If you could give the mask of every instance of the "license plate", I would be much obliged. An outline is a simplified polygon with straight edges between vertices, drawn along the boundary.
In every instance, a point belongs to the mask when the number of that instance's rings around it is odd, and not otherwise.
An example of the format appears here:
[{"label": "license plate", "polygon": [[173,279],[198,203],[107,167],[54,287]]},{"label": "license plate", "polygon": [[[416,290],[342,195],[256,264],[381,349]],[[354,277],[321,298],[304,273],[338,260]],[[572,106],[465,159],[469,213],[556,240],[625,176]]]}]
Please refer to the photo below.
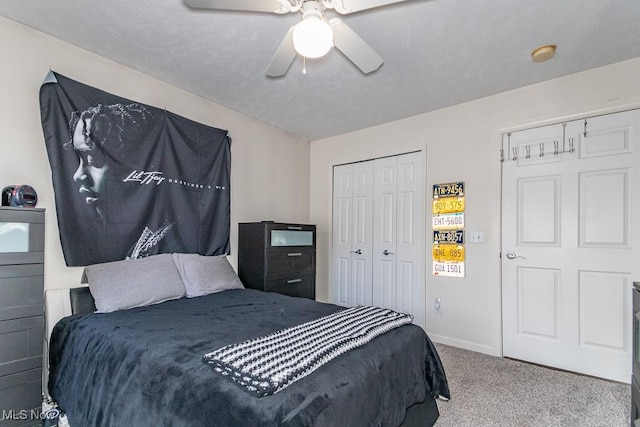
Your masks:
[{"label": "license plate", "polygon": [[465,277],[465,262],[457,262],[453,263],[449,262],[443,262],[433,261],[433,276],[458,277]]},{"label": "license plate", "polygon": [[435,199],[443,197],[464,197],[464,182],[451,182],[453,183],[435,184],[433,186],[433,198]]},{"label": "license plate", "polygon": [[433,245],[433,259],[437,261],[443,261],[460,262],[465,260],[465,247],[461,245],[449,244],[442,245]]},{"label": "license plate", "polygon": [[435,214],[453,213],[460,212],[464,212],[465,206],[464,197],[444,197],[442,198],[438,198],[433,200],[432,205],[432,213]]},{"label": "license plate", "polygon": [[464,244],[464,230],[433,230],[433,245],[442,244]]},{"label": "license plate", "polygon": [[432,215],[432,225],[434,230],[447,229],[464,229],[464,213],[454,213],[450,214]]}]

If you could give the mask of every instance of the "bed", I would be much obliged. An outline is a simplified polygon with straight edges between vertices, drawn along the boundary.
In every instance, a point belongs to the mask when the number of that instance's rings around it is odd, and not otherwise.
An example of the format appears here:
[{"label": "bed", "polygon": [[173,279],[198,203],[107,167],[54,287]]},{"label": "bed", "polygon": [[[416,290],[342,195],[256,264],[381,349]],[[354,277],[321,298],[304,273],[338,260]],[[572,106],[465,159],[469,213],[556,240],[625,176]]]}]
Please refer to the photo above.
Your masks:
[{"label": "bed", "polygon": [[50,340],[49,358],[50,362],[49,394],[68,418],[70,426],[231,426],[240,425],[281,426],[392,426],[433,425],[438,416],[436,397],[449,398],[445,374],[434,346],[421,328],[411,324],[398,327],[381,335],[362,346],[340,355],[310,374],[272,395],[257,397],[242,386],[217,372],[202,359],[205,354],[228,345],[252,339],[330,315],[344,309],[340,306],[249,289],[234,288],[191,298],[183,297],[155,304],[95,314],[95,301],[86,287],[71,292],[74,315],[62,318],[53,329]]}]

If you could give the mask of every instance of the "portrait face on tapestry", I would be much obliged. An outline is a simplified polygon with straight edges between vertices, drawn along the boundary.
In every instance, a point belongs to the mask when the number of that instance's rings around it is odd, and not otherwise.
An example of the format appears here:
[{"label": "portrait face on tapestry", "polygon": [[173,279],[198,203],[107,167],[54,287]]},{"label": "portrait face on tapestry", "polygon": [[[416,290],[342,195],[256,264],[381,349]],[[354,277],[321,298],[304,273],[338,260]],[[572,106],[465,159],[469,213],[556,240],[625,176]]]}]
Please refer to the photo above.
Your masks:
[{"label": "portrait face on tapestry", "polygon": [[40,98],[43,131],[52,172],[60,237],[67,266],[78,266],[172,252],[218,255],[229,253],[230,193],[230,139],[225,131],[200,124],[166,111],[115,96],[51,72],[41,87]]}]

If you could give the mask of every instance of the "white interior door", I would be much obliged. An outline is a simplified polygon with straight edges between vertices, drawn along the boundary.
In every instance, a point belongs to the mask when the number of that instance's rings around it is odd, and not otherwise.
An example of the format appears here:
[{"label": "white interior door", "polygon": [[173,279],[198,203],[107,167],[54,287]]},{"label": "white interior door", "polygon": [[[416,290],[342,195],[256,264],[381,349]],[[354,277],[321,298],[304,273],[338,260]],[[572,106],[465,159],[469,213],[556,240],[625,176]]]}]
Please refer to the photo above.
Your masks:
[{"label": "white interior door", "polygon": [[633,280],[640,272],[634,259],[639,259],[640,195],[637,185],[640,165],[638,151],[640,124],[640,112],[634,111],[587,119],[586,132],[584,120],[513,133],[504,148],[507,159],[503,164],[502,254],[503,302],[503,351],[505,356],[628,383],[631,370],[631,289]]},{"label": "white interior door", "polygon": [[337,304],[348,306],[372,304],[372,286],[373,194],[374,182],[373,171],[374,161],[368,161],[351,164],[341,165],[334,168],[333,234],[332,280],[331,300]]}]

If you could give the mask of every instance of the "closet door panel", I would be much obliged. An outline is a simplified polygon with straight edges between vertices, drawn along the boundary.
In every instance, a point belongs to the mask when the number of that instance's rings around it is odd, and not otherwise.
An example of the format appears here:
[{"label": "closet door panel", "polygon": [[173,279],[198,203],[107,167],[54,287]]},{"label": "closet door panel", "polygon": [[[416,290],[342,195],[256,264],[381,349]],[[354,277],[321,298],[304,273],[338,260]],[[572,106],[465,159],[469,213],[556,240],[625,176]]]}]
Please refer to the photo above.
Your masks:
[{"label": "closet door panel", "polygon": [[374,203],[373,236],[374,240],[373,251],[373,304],[380,307],[395,309],[396,273],[396,259],[395,255],[397,234],[397,157],[388,157],[375,160],[374,171]]},{"label": "closet door panel", "polygon": [[372,258],[373,178],[373,161],[342,165],[334,167],[333,231],[332,262],[332,273],[333,277],[330,295],[331,301],[337,304],[346,306],[361,305],[371,305],[372,293],[372,271],[371,262]]},{"label": "closet door panel", "polygon": [[397,266],[397,303],[395,309],[400,312],[411,313],[414,317],[414,323],[425,328],[426,290],[424,261],[425,257],[424,252],[425,219],[424,204],[424,182],[422,169],[421,152],[398,156],[397,222],[396,262]]}]

